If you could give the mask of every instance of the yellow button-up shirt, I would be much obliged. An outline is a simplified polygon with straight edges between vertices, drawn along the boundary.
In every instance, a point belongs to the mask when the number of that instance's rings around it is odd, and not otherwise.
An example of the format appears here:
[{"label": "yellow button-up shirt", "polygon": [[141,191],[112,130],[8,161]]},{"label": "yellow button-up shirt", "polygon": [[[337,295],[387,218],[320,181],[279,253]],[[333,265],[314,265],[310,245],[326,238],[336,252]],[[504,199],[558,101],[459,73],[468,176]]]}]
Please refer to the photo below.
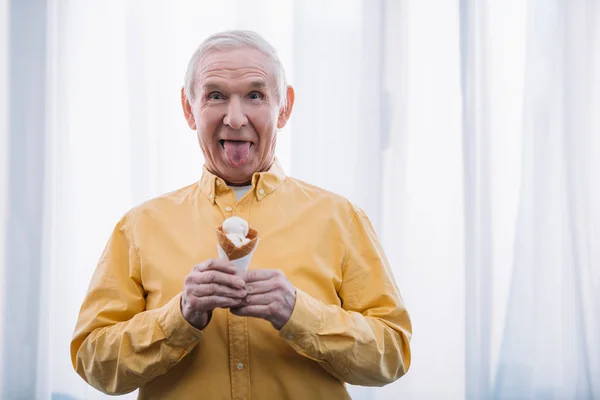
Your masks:
[{"label": "yellow button-up shirt", "polygon": [[[398,379],[409,369],[411,323],[388,264],[372,227],[364,213],[342,197],[286,176],[276,161],[268,172],[253,174],[252,189],[239,202],[223,180],[205,170],[199,182],[147,202],[129,211],[117,225],[96,268],[79,316],[71,345],[73,367],[91,385],[107,393],[126,393],[139,388],[140,399],[349,399],[344,383],[380,386]],[[295,307],[287,323],[279,332],[266,320],[235,316],[225,309],[216,309],[209,324],[200,332],[182,317],[180,302],[184,279],[194,265],[217,256],[216,227],[233,214],[242,217],[259,232],[259,242],[249,269],[281,269],[297,290]]]}]

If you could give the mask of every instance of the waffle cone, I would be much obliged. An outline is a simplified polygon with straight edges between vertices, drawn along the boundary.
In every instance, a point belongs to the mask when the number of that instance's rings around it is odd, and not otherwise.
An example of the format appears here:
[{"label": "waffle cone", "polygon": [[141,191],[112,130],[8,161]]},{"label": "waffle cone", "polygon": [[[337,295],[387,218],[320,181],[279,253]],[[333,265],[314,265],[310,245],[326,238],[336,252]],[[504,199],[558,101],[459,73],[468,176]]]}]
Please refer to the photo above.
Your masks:
[{"label": "waffle cone", "polygon": [[258,232],[250,227],[246,237],[251,240],[242,246],[238,247],[229,239],[223,231],[221,226],[219,226],[216,231],[217,231],[218,245],[222,248],[228,259],[230,261],[236,260],[246,256],[252,252],[257,245],[258,237]]}]

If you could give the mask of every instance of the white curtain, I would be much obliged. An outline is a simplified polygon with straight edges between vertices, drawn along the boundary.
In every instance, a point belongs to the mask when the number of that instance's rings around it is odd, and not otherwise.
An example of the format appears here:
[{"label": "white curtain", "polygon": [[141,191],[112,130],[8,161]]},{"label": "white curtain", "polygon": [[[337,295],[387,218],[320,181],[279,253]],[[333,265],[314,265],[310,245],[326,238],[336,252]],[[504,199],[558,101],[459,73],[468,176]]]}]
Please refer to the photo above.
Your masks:
[{"label": "white curtain", "polygon": [[[377,0],[145,1],[49,0],[47,54],[48,101],[45,152],[46,170],[44,236],[40,276],[36,390],[38,399],[97,399],[106,397],[85,384],[71,369],[68,344],[89,279],[114,223],[130,208],[147,199],[198,180],[203,162],[194,133],[187,128],[180,109],[179,93],[188,59],[201,40],[213,32],[231,28],[254,29],[277,47],[298,97],[291,122],[278,139],[278,155],[288,173],[346,196],[365,209],[377,229],[414,322],[413,363],[407,376],[383,388],[350,388],[354,399],[600,399],[600,168],[600,6],[598,0]],[[6,313],[0,307],[0,332],[8,332]],[[25,381],[0,382],[17,393]],[[2,80],[2,34],[0,30],[0,84]],[[0,97],[0,128],[5,121]],[[0,340],[0,356],[8,344]]]},{"label": "white curtain", "polygon": [[597,253],[600,242],[598,198],[600,135],[597,112],[599,108],[600,2],[593,1],[532,0],[528,2],[484,2],[465,0],[461,2],[461,17],[464,149],[466,307],[465,398],[530,399],[600,399],[600,260]]},{"label": "white curtain", "polygon": [[[5,243],[6,245],[6,233],[5,224],[8,207],[7,201],[8,197],[2,194],[7,192],[8,184],[8,162],[9,124],[8,117],[9,113],[8,106],[8,90],[4,90],[0,89],[0,194],[0,227],[0,289],[5,288],[5,270],[4,265],[6,258]],[[9,32],[8,25],[9,17],[8,0],[0,0],[0,88],[6,88],[8,84],[8,76]],[[0,360],[3,360],[4,342],[4,338],[5,322],[3,317],[5,313],[6,301],[4,296],[0,296]],[[0,387],[3,387],[3,374],[4,363],[0,363]]]},{"label": "white curtain", "polygon": [[523,129],[523,153],[519,213],[514,249],[515,256],[509,302],[494,392],[494,398],[579,399],[600,399],[600,123],[600,3],[596,1],[531,0],[527,28],[528,49],[525,73]]}]

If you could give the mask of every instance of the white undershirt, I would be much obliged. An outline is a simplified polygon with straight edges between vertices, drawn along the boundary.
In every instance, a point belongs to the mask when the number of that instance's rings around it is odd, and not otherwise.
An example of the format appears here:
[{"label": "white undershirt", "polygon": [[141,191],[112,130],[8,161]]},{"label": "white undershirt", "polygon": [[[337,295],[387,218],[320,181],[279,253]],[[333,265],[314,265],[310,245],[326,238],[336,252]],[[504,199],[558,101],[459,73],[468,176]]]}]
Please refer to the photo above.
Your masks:
[{"label": "white undershirt", "polygon": [[236,201],[238,201],[253,187],[250,185],[246,186],[230,186],[230,187],[234,192],[236,199]]}]

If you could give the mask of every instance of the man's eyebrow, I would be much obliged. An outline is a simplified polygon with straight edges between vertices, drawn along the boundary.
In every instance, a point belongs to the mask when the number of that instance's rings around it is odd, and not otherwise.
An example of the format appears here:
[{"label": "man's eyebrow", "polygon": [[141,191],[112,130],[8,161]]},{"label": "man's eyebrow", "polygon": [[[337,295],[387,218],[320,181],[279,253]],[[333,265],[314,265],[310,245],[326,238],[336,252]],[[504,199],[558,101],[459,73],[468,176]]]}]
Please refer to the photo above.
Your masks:
[{"label": "man's eyebrow", "polygon": [[203,84],[202,87],[203,92],[207,92],[211,91],[218,90],[220,89],[219,85],[212,83],[205,83],[207,84]]},{"label": "man's eyebrow", "polygon": [[[208,82],[208,83],[203,84],[202,87],[203,92],[208,92],[221,90],[221,86],[215,83]],[[264,89],[268,87],[267,83],[263,80],[254,80],[256,81],[251,81],[249,86],[253,89]]]},{"label": "man's eyebrow", "polygon": [[267,85],[265,81],[263,80],[257,80],[251,82],[250,86],[255,89],[263,89],[267,87]]}]

